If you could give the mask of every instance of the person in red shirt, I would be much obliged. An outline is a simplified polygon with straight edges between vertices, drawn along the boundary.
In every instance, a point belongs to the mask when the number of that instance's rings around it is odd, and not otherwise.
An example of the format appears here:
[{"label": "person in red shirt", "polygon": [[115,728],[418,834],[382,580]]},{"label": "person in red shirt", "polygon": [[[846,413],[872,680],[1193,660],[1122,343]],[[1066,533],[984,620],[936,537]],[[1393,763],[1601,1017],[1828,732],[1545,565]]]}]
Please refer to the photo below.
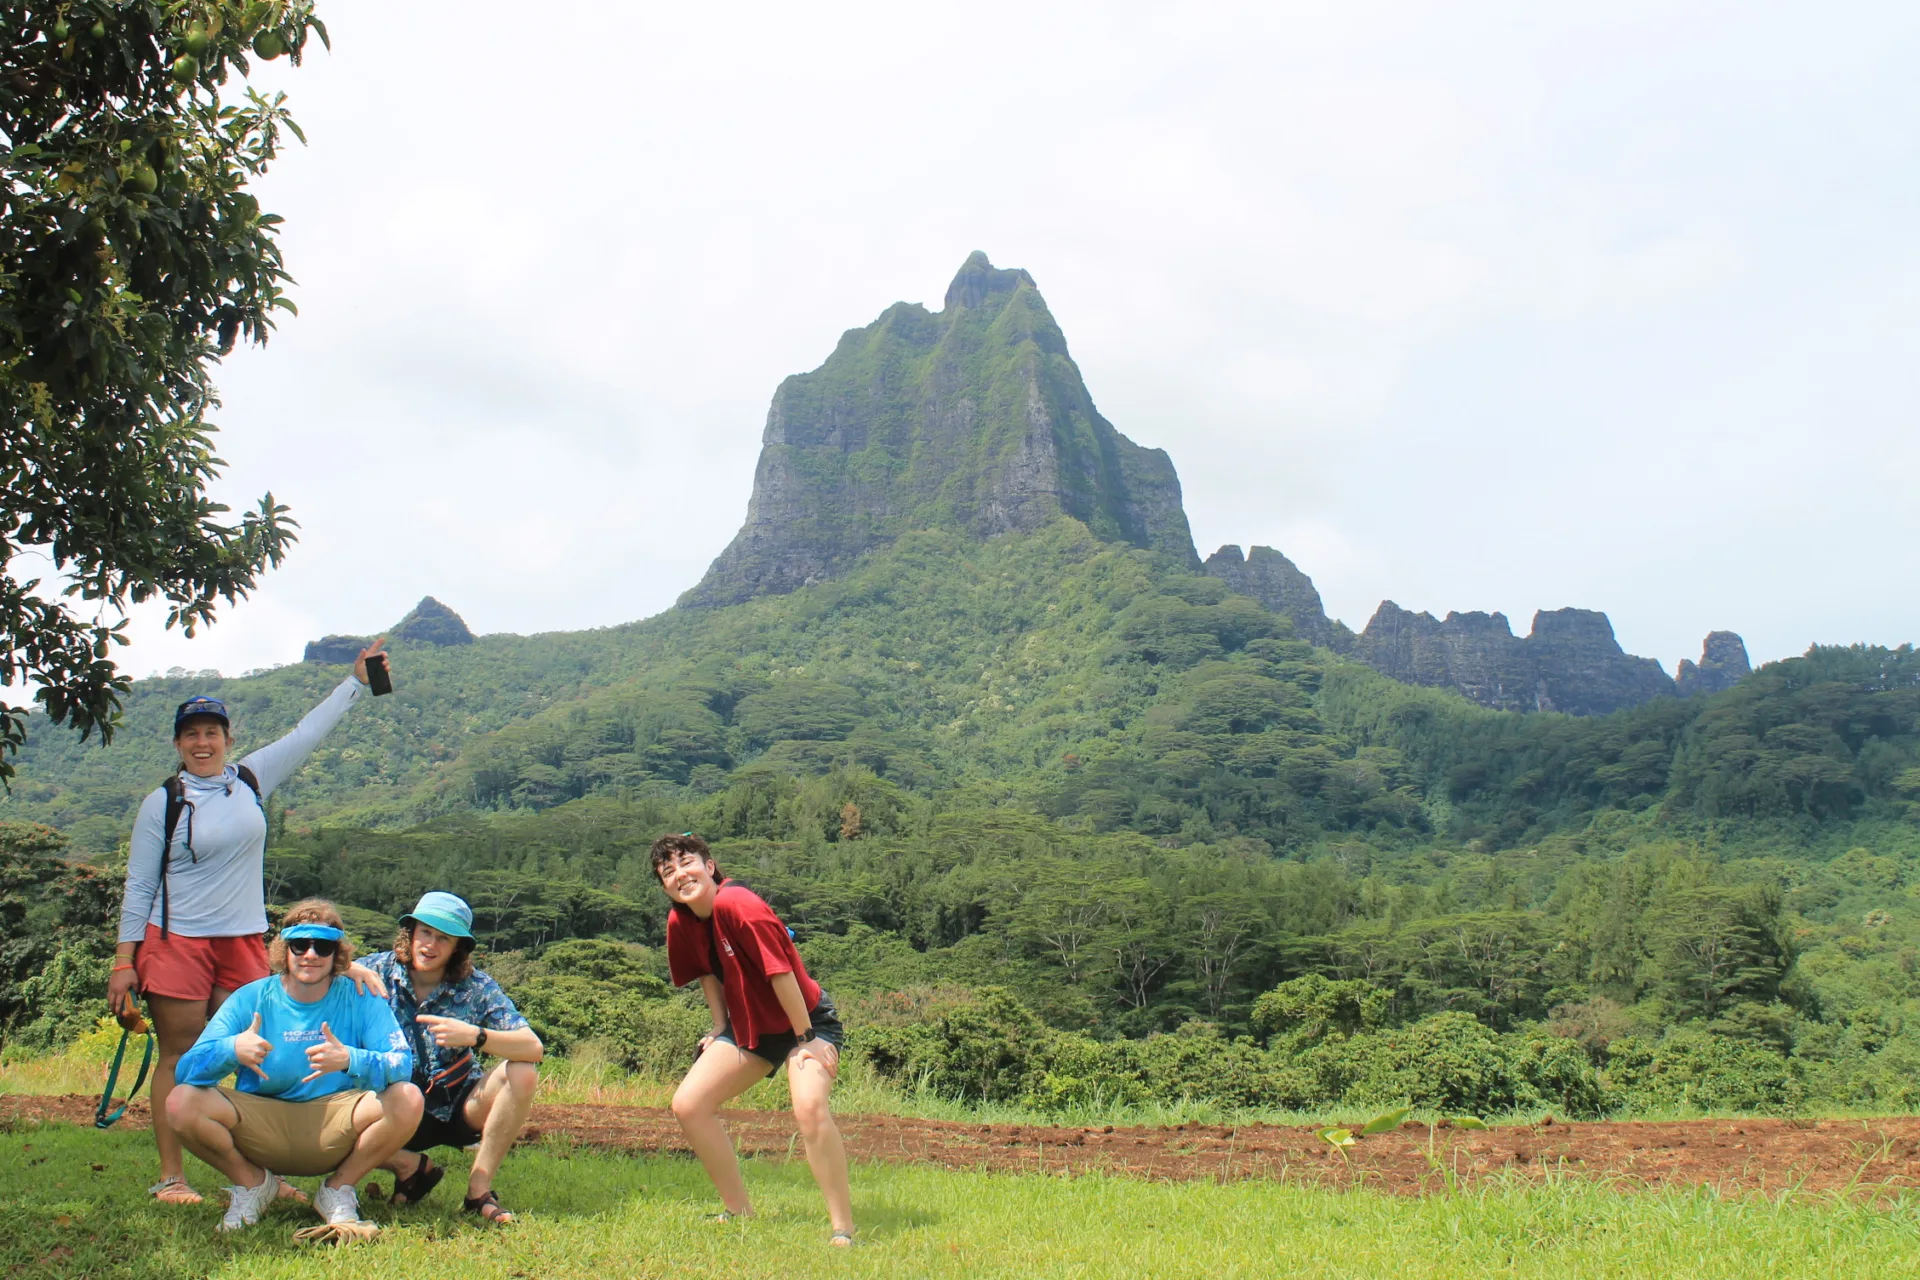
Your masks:
[{"label": "person in red shirt", "polygon": [[848,1166],[843,1142],[829,1108],[844,1032],[830,999],[807,973],[787,928],[768,904],[750,890],[725,878],[702,839],[690,832],[659,838],[651,848],[653,867],[673,905],[666,928],[671,981],[678,987],[698,979],[712,1015],[712,1031],[700,1039],[698,1058],[675,1092],[671,1108],[724,1202],[720,1222],[754,1213],[733,1148],[718,1115],[721,1107],[785,1064],[795,1118],[805,1143],[808,1162],[828,1205],[834,1246],[852,1245],[854,1233]]}]

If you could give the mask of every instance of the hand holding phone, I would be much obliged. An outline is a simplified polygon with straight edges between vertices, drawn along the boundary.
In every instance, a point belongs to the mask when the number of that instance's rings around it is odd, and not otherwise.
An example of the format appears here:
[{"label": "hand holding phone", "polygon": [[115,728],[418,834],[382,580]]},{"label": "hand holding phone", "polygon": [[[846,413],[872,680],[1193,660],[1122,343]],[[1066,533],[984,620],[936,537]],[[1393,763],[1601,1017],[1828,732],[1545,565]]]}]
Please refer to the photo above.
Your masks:
[{"label": "hand holding phone", "polygon": [[383,648],[386,637],[380,636],[359,653],[355,663],[355,675],[368,686],[374,696],[382,696],[393,691],[387,655]]}]

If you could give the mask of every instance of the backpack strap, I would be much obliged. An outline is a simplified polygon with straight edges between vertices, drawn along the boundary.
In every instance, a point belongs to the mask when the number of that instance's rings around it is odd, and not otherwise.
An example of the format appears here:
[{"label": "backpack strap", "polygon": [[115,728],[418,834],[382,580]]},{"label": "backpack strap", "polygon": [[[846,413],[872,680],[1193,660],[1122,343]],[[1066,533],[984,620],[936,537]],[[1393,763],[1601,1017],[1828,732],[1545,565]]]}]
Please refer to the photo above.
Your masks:
[{"label": "backpack strap", "polygon": [[[164,831],[159,870],[162,910],[162,938],[170,936],[170,898],[168,880],[171,847],[175,833],[184,814],[194,806],[186,799],[183,781],[177,772],[163,783],[166,799],[164,817]],[[237,776],[253,793],[257,804],[265,811],[261,785],[255,773],[242,763],[236,767]],[[188,820],[187,849],[192,854],[192,822]]]},{"label": "backpack strap", "polygon": [[[177,773],[167,778],[163,785],[165,795],[164,830],[159,869],[162,915],[161,927],[163,939],[169,937],[170,899],[168,881],[171,843],[182,816],[189,804],[185,797],[183,782]],[[189,845],[191,840],[191,827],[189,827]]]}]

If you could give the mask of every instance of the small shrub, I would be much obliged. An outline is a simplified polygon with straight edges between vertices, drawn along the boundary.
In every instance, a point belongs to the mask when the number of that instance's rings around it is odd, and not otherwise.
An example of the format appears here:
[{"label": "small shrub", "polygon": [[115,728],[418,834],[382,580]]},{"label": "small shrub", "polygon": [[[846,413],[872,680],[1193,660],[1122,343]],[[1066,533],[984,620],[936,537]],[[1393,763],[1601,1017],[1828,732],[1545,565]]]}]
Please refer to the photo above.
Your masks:
[{"label": "small shrub", "polygon": [[1806,1092],[1785,1056],[1752,1042],[1728,1040],[1694,1028],[1680,1028],[1655,1043],[1635,1036],[1614,1043],[1610,1048],[1609,1081],[1629,1108],[1685,1108],[1783,1114],[1799,1109]]},{"label": "small shrub", "polygon": [[1315,973],[1285,982],[1259,997],[1252,1008],[1252,1020],[1256,1031],[1281,1041],[1295,1053],[1333,1036],[1350,1036],[1382,1025],[1391,1001],[1392,993],[1361,980],[1334,980]]},{"label": "small shrub", "polygon": [[927,1023],[853,1029],[854,1046],[863,1050],[880,1075],[921,1085],[942,1096],[967,1100],[1012,1101],[1021,1098],[1044,1074],[1049,1041],[1056,1035],[1016,998],[1002,988],[984,988],[968,1000],[952,1004]]},{"label": "small shrub", "polygon": [[1380,1107],[1404,1102],[1425,1110],[1482,1114],[1528,1109],[1550,1104],[1573,1115],[1590,1116],[1605,1111],[1605,1097],[1599,1078],[1576,1043],[1545,1037],[1496,1033],[1466,1013],[1451,1012],[1431,1016],[1408,1026],[1331,1041],[1312,1050],[1300,1064],[1314,1073],[1322,1096],[1355,1106]]}]

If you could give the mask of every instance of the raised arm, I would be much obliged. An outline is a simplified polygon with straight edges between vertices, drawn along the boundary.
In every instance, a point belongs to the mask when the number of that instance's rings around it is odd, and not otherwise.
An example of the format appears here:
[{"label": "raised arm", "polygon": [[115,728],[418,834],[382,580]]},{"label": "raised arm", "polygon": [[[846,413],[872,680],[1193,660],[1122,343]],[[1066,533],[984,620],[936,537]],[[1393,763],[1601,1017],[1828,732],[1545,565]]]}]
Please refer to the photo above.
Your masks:
[{"label": "raised arm", "polygon": [[320,742],[341,720],[349,708],[366,695],[366,658],[382,651],[383,638],[364,649],[356,661],[353,675],[345,679],[289,733],[278,740],[249,754],[242,762],[253,771],[260,784],[263,800],[295,773]]}]

